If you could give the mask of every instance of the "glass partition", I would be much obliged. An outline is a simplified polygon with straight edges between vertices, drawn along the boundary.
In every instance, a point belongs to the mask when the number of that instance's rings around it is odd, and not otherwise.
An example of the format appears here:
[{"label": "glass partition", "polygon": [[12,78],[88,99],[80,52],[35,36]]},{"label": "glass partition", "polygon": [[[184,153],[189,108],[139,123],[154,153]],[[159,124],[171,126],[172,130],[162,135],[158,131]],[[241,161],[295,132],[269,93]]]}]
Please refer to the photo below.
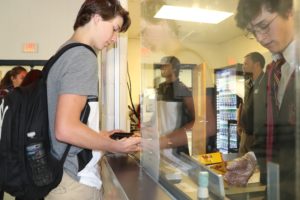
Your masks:
[{"label": "glass partition", "polygon": [[[295,55],[297,44],[295,40],[297,35],[294,26],[299,17],[298,11],[292,8],[299,2],[290,0],[265,3],[261,1],[239,0],[209,0],[193,0],[189,1],[179,0],[143,0],[141,4],[141,131],[143,142],[142,163],[154,178],[183,199],[197,199],[198,183],[198,173],[203,170],[209,172],[209,189],[212,196],[240,199],[264,198],[264,197],[296,199],[296,183],[299,177],[298,168],[298,135],[296,130],[298,101],[295,101],[299,90],[295,87],[298,76],[299,58]],[[217,22],[207,21],[218,14],[201,16],[211,11],[221,11],[226,16]],[[235,173],[228,166],[244,161],[249,168],[238,168]],[[279,72],[280,76],[278,79],[275,63],[283,55],[285,59]],[[192,14],[192,18],[188,19],[188,14]],[[247,182],[239,182],[241,178]],[[277,182],[271,184],[271,179]],[[273,175],[278,174],[278,179]],[[198,16],[200,22],[196,22]]]}]

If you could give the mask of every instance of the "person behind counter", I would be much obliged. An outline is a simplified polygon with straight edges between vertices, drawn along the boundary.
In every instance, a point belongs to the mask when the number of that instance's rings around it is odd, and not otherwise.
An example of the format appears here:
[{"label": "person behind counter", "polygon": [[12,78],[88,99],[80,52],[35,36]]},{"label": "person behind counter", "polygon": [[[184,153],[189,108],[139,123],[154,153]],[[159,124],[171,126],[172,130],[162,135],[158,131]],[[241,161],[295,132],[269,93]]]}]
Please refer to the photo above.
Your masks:
[{"label": "person behind counter", "polygon": [[254,106],[258,104],[258,102],[254,105],[254,94],[257,94],[260,86],[264,77],[263,69],[265,64],[265,59],[260,53],[256,52],[251,52],[245,56],[243,68],[245,76],[248,78],[245,81],[245,88],[244,103],[240,104],[241,108],[238,109],[241,110],[240,118],[238,118],[238,132],[241,138],[240,140],[239,153],[242,155],[250,151],[254,141],[253,133],[254,129]]},{"label": "person behind counter", "polygon": [[27,71],[24,67],[20,66],[16,66],[7,72],[3,78],[0,83],[0,97],[3,97],[13,90],[15,87],[19,87],[21,84],[27,73]]},{"label": "person behind counter", "polygon": [[[114,140],[110,138],[110,135],[121,130],[106,131],[104,130],[99,131],[98,75],[98,63],[97,58],[93,52],[82,46],[77,46],[65,52],[52,67],[47,79],[47,92],[49,116],[49,128],[51,133],[52,149],[52,154],[60,159],[68,143],[72,145],[64,165],[64,171],[62,180],[60,184],[46,196],[46,200],[76,199],[81,200],[87,199],[92,200],[97,200],[102,199],[102,184],[98,162],[102,155],[101,151],[117,152],[121,152],[125,153],[139,151],[141,138],[137,137],[124,138],[120,140]],[[74,32],[70,39],[61,46],[76,42],[83,43],[98,51],[103,49],[116,42],[119,32],[124,32],[129,28],[131,20],[128,13],[120,4],[119,0],[86,0],[82,5],[78,13],[74,26]],[[80,121],[80,116],[87,102],[90,108],[87,125]],[[88,154],[87,160],[81,160],[78,158],[83,152]]]},{"label": "person behind counter", "polygon": [[157,90],[158,96],[158,110],[159,126],[161,134],[160,141],[160,145],[161,149],[170,148],[177,148],[176,153],[184,152],[189,156],[187,137],[186,132],[192,129],[195,119],[195,112],[193,99],[192,92],[188,89],[186,85],[179,80],[180,65],[180,61],[174,56],[168,56],[162,58],[159,65],[161,70],[161,76],[166,80],[160,84]]},{"label": "person behind counter", "polygon": [[[295,51],[296,47],[294,24],[293,0],[240,0],[237,9],[236,19],[238,27],[248,31],[248,33],[254,36],[258,42],[272,53],[273,62],[267,66],[266,75],[267,76],[266,99],[259,100],[264,106],[260,111],[261,115],[265,114],[264,126],[260,132],[254,132],[255,140],[253,149],[259,165],[261,174],[261,182],[266,184],[266,164],[270,161],[279,165],[280,197],[287,199],[296,199],[296,173],[296,169],[295,138],[296,111],[295,90],[295,70],[297,66]],[[230,183],[231,178],[235,176],[234,170],[227,171],[227,179]],[[241,166],[248,166],[241,163],[239,171],[241,173],[248,170]],[[250,177],[240,177],[245,179]]]}]

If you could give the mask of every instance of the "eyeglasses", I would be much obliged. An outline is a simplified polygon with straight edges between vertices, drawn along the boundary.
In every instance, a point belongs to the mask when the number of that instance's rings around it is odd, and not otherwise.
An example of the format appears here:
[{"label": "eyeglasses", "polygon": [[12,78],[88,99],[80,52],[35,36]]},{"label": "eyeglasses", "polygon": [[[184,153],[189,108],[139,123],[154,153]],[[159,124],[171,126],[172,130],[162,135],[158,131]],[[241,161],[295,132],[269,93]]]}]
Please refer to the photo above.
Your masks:
[{"label": "eyeglasses", "polygon": [[246,31],[245,36],[248,38],[252,39],[256,37],[257,37],[258,34],[262,35],[267,34],[270,30],[270,26],[275,20],[278,16],[277,14],[276,16],[267,23],[263,23],[258,25],[252,26],[251,28],[247,28]]}]

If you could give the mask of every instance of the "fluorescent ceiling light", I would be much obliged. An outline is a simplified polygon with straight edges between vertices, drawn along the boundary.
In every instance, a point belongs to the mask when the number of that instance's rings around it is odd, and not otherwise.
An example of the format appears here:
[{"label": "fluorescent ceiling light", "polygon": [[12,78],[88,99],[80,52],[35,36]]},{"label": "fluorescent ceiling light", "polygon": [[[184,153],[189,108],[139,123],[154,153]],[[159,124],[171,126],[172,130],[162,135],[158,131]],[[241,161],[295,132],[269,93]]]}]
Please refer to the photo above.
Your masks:
[{"label": "fluorescent ceiling light", "polygon": [[203,9],[192,7],[185,7],[171,6],[165,5],[161,7],[161,9],[155,14],[154,18],[169,19],[183,21],[199,22],[206,23],[216,24],[220,22],[233,15],[233,13],[220,11],[211,10]]}]

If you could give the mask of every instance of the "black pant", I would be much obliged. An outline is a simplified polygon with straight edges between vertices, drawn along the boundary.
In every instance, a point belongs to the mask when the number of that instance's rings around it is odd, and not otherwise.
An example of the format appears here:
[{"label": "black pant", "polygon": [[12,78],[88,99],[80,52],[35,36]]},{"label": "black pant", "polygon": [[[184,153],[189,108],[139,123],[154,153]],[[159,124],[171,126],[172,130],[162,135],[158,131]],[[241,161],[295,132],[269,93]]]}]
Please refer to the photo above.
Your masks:
[{"label": "black pant", "polygon": [[4,198],[4,191],[2,190],[0,190],[0,200],[3,200]]}]

